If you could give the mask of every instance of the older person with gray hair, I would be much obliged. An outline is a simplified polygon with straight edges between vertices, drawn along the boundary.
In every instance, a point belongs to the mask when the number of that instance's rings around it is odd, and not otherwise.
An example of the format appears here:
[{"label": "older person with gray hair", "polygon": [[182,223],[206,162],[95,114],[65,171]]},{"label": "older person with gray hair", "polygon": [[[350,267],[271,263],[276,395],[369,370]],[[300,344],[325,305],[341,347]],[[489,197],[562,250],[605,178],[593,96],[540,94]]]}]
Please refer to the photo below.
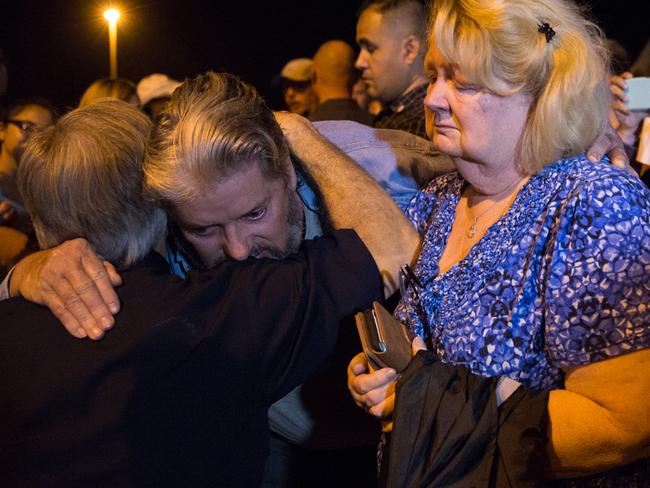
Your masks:
[{"label": "older person with gray hair", "polygon": [[[165,216],[162,210],[144,200],[142,193],[144,150],[151,126],[145,115],[122,101],[104,100],[72,112],[29,142],[19,172],[19,182],[41,243],[45,248],[82,235],[122,272],[124,284],[118,291],[123,305],[113,332],[101,342],[79,341],[68,334],[48,311],[18,298],[0,303],[4,326],[0,332],[0,388],[4,393],[0,408],[0,466],[4,486],[78,485],[117,484],[121,486],[258,486],[268,445],[267,407],[302,381],[333,348],[340,319],[379,297],[381,284],[373,257],[354,233],[346,230],[308,243],[289,260],[224,261],[206,273],[182,281],[171,275],[164,259],[150,249],[165,236]],[[408,257],[384,246],[373,255],[380,266]]]},{"label": "older person with gray hair", "polygon": [[19,172],[19,187],[33,220],[34,226],[41,248],[50,248],[75,237],[84,236],[105,259],[123,268],[131,266],[143,258],[165,234],[166,218],[164,211],[146,202],[142,195],[142,158],[151,126],[142,113],[121,103],[112,103],[105,100],[82,110],[73,111],[33,143],[23,158],[24,165]]}]

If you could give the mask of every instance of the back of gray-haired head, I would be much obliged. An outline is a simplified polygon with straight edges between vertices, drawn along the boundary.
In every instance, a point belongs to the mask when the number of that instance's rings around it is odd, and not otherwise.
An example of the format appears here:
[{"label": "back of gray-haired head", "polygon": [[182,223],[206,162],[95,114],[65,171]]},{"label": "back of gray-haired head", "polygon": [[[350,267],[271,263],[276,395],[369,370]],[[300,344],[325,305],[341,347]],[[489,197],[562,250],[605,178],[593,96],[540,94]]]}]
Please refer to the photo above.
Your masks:
[{"label": "back of gray-haired head", "polygon": [[151,126],[149,119],[139,110],[122,101],[106,99],[68,113],[54,125],[34,135],[27,146],[18,171],[18,184],[28,210],[32,217],[39,242],[44,249],[76,237],[85,237],[100,255],[120,267],[128,266],[145,256],[156,242],[164,236],[167,221],[163,211],[145,201],[142,194],[144,153]]},{"label": "back of gray-haired head", "polygon": [[207,72],[192,79],[186,80],[173,94],[154,131],[145,161],[145,169],[147,193],[154,199],[166,205],[172,205],[190,201],[212,184],[254,164],[258,164],[262,172],[268,176],[287,178],[289,174],[289,152],[281,130],[274,118],[273,114],[255,88],[233,75],[225,73]]}]

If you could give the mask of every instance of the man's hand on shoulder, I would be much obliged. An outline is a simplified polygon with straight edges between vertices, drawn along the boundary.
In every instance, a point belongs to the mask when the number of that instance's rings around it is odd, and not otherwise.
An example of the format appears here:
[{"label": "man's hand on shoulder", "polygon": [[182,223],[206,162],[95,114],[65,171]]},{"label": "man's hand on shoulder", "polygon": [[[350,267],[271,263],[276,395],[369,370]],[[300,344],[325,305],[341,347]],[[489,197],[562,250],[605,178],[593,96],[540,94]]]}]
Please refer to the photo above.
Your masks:
[{"label": "man's hand on shoulder", "polygon": [[623,142],[615,130],[609,125],[607,130],[599,135],[586,152],[588,159],[592,162],[597,163],[602,159],[604,155],[608,156],[612,164],[617,167],[622,169],[628,173],[638,176],[630,164]]},{"label": "man's hand on shoulder", "polygon": [[302,116],[293,113],[285,112],[274,112],[274,115],[293,153],[301,159],[309,158],[309,151],[316,140],[317,141],[326,142],[309,120]]},{"label": "man's hand on shoulder", "polygon": [[11,297],[19,295],[29,301],[47,306],[61,322],[71,335],[80,338],[100,339],[114,324],[113,314],[119,312],[119,300],[113,288],[122,282],[113,265],[100,259],[86,240],[78,238],[64,243],[56,247],[30,255],[19,262],[16,266],[11,277],[10,288]]},{"label": "man's hand on shoulder", "polygon": [[294,113],[283,111],[277,111],[273,113],[276,120],[286,137],[290,137],[302,131],[312,131],[316,132],[309,120],[304,117]]}]

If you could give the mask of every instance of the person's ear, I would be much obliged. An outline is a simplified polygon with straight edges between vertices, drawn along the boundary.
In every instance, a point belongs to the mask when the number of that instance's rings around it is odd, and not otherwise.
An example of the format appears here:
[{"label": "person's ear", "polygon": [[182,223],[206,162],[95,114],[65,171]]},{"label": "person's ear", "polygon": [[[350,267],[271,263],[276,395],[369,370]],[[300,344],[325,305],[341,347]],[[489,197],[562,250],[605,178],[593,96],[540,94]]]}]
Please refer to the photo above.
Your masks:
[{"label": "person's ear", "polygon": [[421,55],[422,44],[420,40],[417,36],[413,35],[409,35],[404,39],[403,44],[403,51],[404,57],[406,64],[410,65],[414,63],[420,54]]}]

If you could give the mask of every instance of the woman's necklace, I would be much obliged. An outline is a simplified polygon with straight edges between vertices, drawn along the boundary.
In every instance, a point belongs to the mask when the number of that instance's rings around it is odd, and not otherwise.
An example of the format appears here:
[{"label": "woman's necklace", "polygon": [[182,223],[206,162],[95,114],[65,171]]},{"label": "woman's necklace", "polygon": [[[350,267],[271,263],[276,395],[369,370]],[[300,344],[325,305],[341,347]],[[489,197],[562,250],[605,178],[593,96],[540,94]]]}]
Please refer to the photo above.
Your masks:
[{"label": "woman's necklace", "polygon": [[[477,232],[477,225],[479,220],[490,211],[494,209],[499,206],[502,202],[495,202],[478,215],[473,215],[470,205],[468,205],[468,209],[471,214],[472,222],[468,230],[467,235],[468,238],[473,239]],[[511,204],[516,196],[517,192],[513,192],[506,201],[505,208],[509,208]],[[524,178],[522,178],[517,180],[504,190],[504,192],[510,190],[518,184],[523,182]],[[470,191],[472,191],[472,195],[468,197],[468,203],[471,204],[472,197],[474,196],[474,191],[470,187]]]},{"label": "woman's necklace", "polygon": [[477,224],[478,220],[482,217],[496,205],[497,204],[489,206],[489,207],[485,210],[478,215],[479,216],[472,215],[473,222],[472,222],[467,233],[467,237],[471,239],[472,237],[473,239],[477,232]]}]

